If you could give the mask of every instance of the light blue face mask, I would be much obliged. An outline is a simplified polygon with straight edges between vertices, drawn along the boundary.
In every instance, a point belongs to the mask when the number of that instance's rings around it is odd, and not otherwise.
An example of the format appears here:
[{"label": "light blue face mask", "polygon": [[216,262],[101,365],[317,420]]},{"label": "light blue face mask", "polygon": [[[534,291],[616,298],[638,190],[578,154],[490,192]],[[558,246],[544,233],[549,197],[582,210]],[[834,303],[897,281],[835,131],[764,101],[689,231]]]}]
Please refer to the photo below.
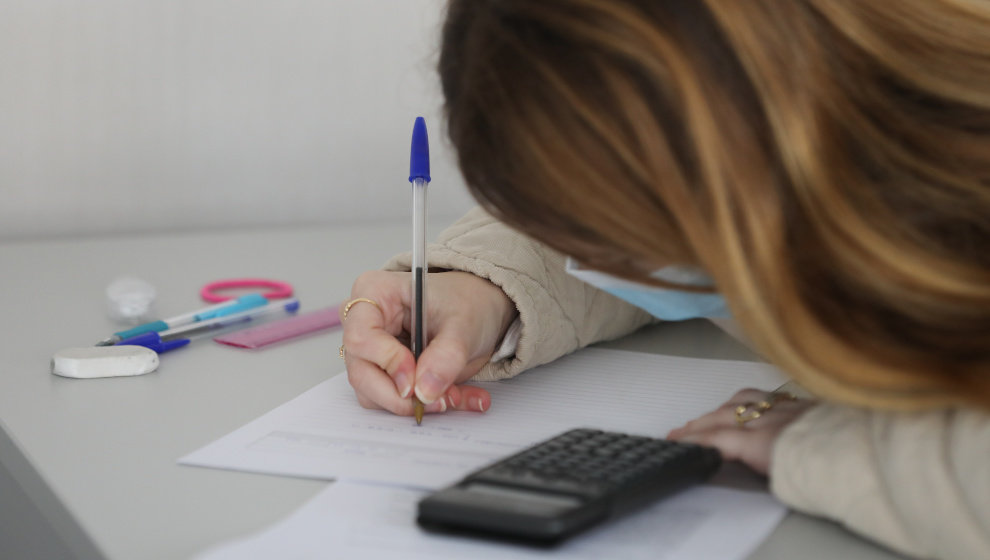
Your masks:
[{"label": "light blue face mask", "polygon": [[[724,297],[717,293],[698,293],[672,289],[667,289],[638,283],[615,277],[605,273],[581,267],[579,263],[572,258],[568,258],[566,264],[567,273],[589,284],[624,300],[648,312],[657,318],[670,321],[677,321],[695,318],[729,318],[730,313]],[[712,286],[711,278],[697,268],[680,266],[668,266],[655,271],[650,277],[678,284],[697,286]]]}]

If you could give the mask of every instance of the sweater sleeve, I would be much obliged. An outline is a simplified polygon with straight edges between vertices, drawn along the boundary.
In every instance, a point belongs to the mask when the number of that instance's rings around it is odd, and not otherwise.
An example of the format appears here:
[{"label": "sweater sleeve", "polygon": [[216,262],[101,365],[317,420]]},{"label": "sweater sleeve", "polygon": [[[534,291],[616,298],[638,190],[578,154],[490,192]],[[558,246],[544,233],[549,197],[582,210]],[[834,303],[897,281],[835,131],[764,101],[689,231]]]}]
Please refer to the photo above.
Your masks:
[{"label": "sweater sleeve", "polygon": [[854,531],[913,557],[958,560],[990,557],[990,413],[967,409],[948,409],[909,413],[878,411],[822,404],[806,413],[783,432],[775,445],[771,470],[771,489],[783,501],[798,510],[834,519]]},{"label": "sweater sleeve", "polygon": [[[445,230],[427,250],[430,268],[470,272],[499,286],[515,304],[522,325],[521,334],[514,357],[486,365],[474,379],[491,380],[514,376],[524,370],[546,363],[591,343],[620,337],[653,321],[648,313],[566,274],[563,255],[499,222],[477,207]],[[383,267],[388,270],[410,270],[411,256],[407,253],[393,258]]]}]

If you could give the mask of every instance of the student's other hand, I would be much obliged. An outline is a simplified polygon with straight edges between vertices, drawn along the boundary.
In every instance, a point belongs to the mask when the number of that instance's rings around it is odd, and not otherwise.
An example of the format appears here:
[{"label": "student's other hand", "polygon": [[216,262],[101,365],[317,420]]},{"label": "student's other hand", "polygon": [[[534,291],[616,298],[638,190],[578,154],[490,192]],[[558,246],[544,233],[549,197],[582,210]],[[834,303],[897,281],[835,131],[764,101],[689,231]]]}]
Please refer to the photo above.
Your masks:
[{"label": "student's other hand", "polygon": [[426,404],[425,412],[443,412],[447,410],[487,411],[491,405],[491,395],[482,388],[460,384],[478,372],[491,356],[516,314],[515,307],[501,289],[484,279],[468,273],[453,271],[427,274],[426,327],[428,342],[417,364],[409,347],[411,288],[410,273],[371,271],[361,275],[352,286],[351,301],[365,297],[378,305],[360,301],[351,306],[343,323],[343,350],[349,380],[361,405],[367,408],[382,408],[399,415],[413,415],[412,392]]},{"label": "student's other hand", "polygon": [[[735,394],[731,399],[714,411],[689,422],[684,426],[673,430],[667,435],[667,439],[697,443],[719,449],[724,459],[741,461],[759,473],[767,475],[770,471],[773,447],[779,434],[792,422],[814,405],[817,401],[796,398],[786,393],[777,394],[755,389],[745,389]],[[741,406],[742,423],[737,420],[737,409]],[[759,405],[771,403],[767,409]],[[753,411],[759,414],[754,418]]]}]

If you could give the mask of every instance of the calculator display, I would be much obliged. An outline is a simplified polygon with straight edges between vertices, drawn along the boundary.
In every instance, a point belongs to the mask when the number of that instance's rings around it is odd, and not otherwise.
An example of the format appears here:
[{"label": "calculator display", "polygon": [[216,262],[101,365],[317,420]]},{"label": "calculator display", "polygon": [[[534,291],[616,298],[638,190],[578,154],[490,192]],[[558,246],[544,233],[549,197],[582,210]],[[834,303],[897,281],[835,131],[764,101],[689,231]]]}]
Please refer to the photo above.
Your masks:
[{"label": "calculator display", "polygon": [[517,507],[519,511],[537,511],[547,514],[561,513],[581,505],[583,501],[575,497],[527,489],[523,489],[478,482],[465,484],[464,490],[481,498],[502,500]]}]

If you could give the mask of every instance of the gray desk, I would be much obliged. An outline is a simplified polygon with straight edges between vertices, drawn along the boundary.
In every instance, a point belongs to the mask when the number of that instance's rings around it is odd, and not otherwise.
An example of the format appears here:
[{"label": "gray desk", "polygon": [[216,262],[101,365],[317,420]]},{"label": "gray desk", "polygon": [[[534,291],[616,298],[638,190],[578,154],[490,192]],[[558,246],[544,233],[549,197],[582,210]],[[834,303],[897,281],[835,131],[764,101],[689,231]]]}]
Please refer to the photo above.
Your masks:
[{"label": "gray desk", "polygon": [[[158,372],[141,377],[88,380],[65,379],[49,374],[49,357],[61,347],[90,345],[118,328],[105,315],[104,287],[117,276],[131,273],[152,282],[159,289],[158,309],[167,316],[199,307],[198,288],[209,280],[246,276],[273,277],[293,281],[305,310],[319,309],[345,298],[357,273],[380,266],[389,255],[407,249],[408,227],[402,224],[140,237],[128,239],[79,239],[0,244],[0,297],[3,319],[0,359],[0,558],[104,558],[117,560],[184,558],[216,542],[262,529],[294,510],[325,486],[324,482],[178,466],[175,459],[229,432],[341,371],[337,353],[341,335],[339,329],[261,351],[238,350],[203,340],[164,356]],[[753,557],[772,559],[887,559],[896,557],[826,522],[792,513]],[[705,322],[662,325],[609,345],[691,356],[747,359],[749,352]]]}]

